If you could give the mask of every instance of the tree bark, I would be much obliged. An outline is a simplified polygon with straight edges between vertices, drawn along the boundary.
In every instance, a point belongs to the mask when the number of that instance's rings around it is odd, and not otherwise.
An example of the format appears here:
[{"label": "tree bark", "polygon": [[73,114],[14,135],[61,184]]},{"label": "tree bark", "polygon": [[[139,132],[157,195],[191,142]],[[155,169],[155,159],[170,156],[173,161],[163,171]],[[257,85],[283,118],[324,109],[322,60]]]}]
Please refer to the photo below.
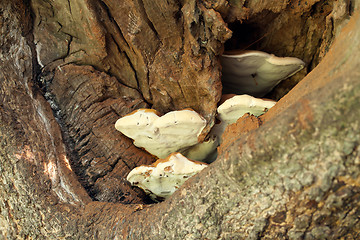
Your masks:
[{"label": "tree bark", "polygon": [[[0,1],[1,56],[0,73],[0,237],[7,239],[206,239],[359,239],[360,161],[360,107],[360,9],[357,1],[310,1],[305,8],[304,1],[282,1],[275,4],[263,2],[253,5],[255,1],[134,1],[124,4],[114,1]],[[124,178],[131,168],[154,160],[148,153],[133,146],[130,140],[115,131],[113,124],[116,119],[139,107],[152,107],[164,112],[191,106],[208,120],[209,126],[204,132],[205,137],[214,119],[217,104],[221,96],[220,68],[217,56],[223,51],[223,44],[232,34],[223,19],[234,26],[243,20],[246,25],[240,32],[255,23],[261,29],[256,34],[263,35],[264,28],[269,27],[271,34],[288,32],[287,43],[273,50],[278,55],[300,52],[302,48],[294,43],[303,43],[302,56],[311,72],[261,118],[245,116],[226,129],[217,160],[206,169],[190,179],[166,201],[156,204],[145,204],[147,200],[138,189],[130,187]],[[266,41],[259,42],[259,49],[271,49],[281,38],[267,36]],[[297,24],[287,32],[278,26],[289,20],[292,15]],[[331,22],[331,30],[326,25],[316,34],[316,26]],[[302,38],[293,38],[304,34],[300,29],[301,24],[309,28]],[[330,11],[323,2],[333,3]],[[253,42],[258,35],[253,34],[248,41]],[[272,24],[264,24],[272,19]]]}]

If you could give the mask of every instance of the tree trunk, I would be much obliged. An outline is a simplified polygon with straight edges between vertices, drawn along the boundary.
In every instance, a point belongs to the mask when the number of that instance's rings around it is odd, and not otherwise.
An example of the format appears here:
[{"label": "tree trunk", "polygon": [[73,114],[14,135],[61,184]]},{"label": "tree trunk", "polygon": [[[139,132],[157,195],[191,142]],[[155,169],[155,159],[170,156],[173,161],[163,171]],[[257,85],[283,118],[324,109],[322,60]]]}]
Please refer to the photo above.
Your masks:
[{"label": "tree trunk", "polygon": [[[360,119],[360,11],[358,1],[192,1],[120,1],[108,0],[46,1],[40,0],[8,1],[0,0],[0,59],[0,239],[183,239],[358,239],[360,230],[359,216],[360,184]],[[224,49],[224,44],[227,49],[249,47],[284,56],[289,55],[301,58],[308,64],[303,72],[275,89],[269,96],[281,100],[262,117],[244,116],[226,130],[217,160],[200,173],[191,178],[166,201],[152,205],[142,191],[129,185],[124,178],[134,166],[154,162],[153,156],[135,147],[129,139],[117,132],[113,126],[116,119],[140,107],[151,107],[162,112],[190,107],[203,115],[209,124],[202,134],[205,138],[214,120],[217,104],[221,96],[220,65],[218,57]]]}]

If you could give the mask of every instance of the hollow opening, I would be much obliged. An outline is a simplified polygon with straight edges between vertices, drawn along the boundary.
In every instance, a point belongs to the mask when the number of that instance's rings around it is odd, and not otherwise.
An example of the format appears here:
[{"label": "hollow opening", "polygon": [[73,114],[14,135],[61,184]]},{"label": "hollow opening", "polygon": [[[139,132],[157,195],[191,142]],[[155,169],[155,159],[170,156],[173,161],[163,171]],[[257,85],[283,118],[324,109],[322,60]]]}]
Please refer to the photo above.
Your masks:
[{"label": "hollow opening", "polygon": [[[228,27],[233,31],[233,35],[225,44],[225,52],[237,50],[253,50],[262,51],[280,57],[295,57],[305,62],[305,68],[293,76],[282,81],[270,92],[264,96],[277,101],[286,94],[313,69],[318,65],[329,49],[336,35],[352,13],[354,8],[353,1],[320,1],[310,6],[306,1],[302,6],[301,3],[290,2],[286,9],[277,13],[267,10],[263,10],[257,13],[250,13],[247,17],[236,16],[232,16],[228,22]],[[340,9],[346,9],[346,11],[340,11]]]},{"label": "hollow opening", "polygon": [[224,46],[226,51],[237,50],[246,50],[250,49],[255,50],[263,50],[260,48],[264,47],[261,44],[269,33],[267,30],[270,23],[275,19],[277,15],[269,11],[264,11],[264,14],[258,14],[259,17],[255,17],[252,19],[244,21],[235,21],[228,24],[229,29],[233,31],[232,38],[225,42]]}]

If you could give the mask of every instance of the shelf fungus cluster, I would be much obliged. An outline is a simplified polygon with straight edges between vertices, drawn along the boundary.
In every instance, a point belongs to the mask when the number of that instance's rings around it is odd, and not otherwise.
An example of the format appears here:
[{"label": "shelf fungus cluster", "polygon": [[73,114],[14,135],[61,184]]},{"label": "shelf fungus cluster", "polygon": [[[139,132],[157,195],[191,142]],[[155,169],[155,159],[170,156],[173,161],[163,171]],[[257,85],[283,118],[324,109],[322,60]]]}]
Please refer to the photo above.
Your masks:
[{"label": "shelf fungus cluster", "polygon": [[204,169],[208,165],[202,162],[192,161],[188,159],[179,153],[171,153],[167,158],[163,159],[159,159],[151,165],[147,166],[139,166],[134,169],[128,174],[127,179],[132,185],[137,186],[144,190],[153,200],[158,201],[162,200],[170,196],[190,177],[194,175]]},{"label": "shelf fungus cluster", "polygon": [[277,103],[273,100],[256,98],[262,97],[274,88],[280,81],[293,75],[305,66],[302,60],[290,57],[281,58],[267,53],[256,51],[244,51],[222,55],[221,59],[223,70],[223,75],[222,79],[225,96],[230,96],[218,107],[217,112],[218,123],[213,126],[206,139],[200,143],[198,139],[207,123],[205,119],[192,109],[187,109],[170,112],[162,116],[154,109],[139,109],[119,119],[115,124],[115,128],[126,136],[134,140],[134,145],[147,151],[160,159],[150,166],[141,166],[134,169],[128,174],[127,179],[132,185],[140,187],[156,201],[167,198],[189,178],[207,166],[205,162],[209,163],[215,160],[217,155],[216,149],[220,145],[223,132],[228,125],[234,123],[246,113],[256,116],[260,116]]}]

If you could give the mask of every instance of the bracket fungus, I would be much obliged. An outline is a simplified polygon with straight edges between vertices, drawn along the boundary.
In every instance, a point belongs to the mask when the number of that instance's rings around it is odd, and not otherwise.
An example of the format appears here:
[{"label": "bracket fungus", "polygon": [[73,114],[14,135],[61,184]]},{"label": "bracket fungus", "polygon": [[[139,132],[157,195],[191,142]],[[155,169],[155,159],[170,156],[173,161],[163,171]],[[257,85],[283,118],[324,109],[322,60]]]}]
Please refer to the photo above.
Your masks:
[{"label": "bracket fungus", "polygon": [[228,99],[218,107],[217,111],[218,113],[218,117],[221,122],[225,122],[227,125],[234,123],[241,117],[245,114],[249,113],[257,117],[265,113],[265,112],[276,104],[276,101],[264,99],[256,98],[246,94],[241,95],[237,95],[233,97]]},{"label": "bracket fungus", "polygon": [[234,123],[245,114],[248,113],[257,117],[265,113],[265,112],[276,104],[276,101],[268,99],[262,99],[256,98],[245,94],[243,95],[236,95],[226,100],[219,106],[217,110],[218,114],[217,116],[220,121],[220,123],[215,124],[212,129],[209,135],[215,137],[220,145],[221,139],[223,133],[228,125]]},{"label": "bracket fungus", "polygon": [[269,92],[279,83],[283,80],[293,75],[304,68],[305,64],[302,60],[292,57],[278,57],[274,55],[259,51],[251,50],[246,51],[239,51],[229,52],[221,56],[223,92],[226,93],[245,94],[249,94],[256,97],[261,97]]},{"label": "bracket fungus", "polygon": [[169,112],[160,117],[160,114],[154,110],[148,109],[139,109],[117,120],[114,127],[128,137],[134,139],[134,145],[138,147],[143,148],[150,153],[160,158],[164,158],[174,152],[178,152],[183,150],[198,143],[198,138],[202,131],[206,125],[206,120],[201,117],[198,113],[191,109],[187,109]]},{"label": "bracket fungus", "polygon": [[205,163],[190,160],[179,153],[176,152],[171,154],[165,159],[159,159],[151,165],[147,166],[143,165],[135,168],[128,174],[127,179],[133,186],[139,187],[145,191],[153,200],[158,201],[166,198],[170,196],[189,178],[204,169],[208,165]]},{"label": "bracket fungus", "polygon": [[184,155],[189,158],[199,161],[203,161],[209,163],[213,162],[217,156],[216,148],[220,145],[221,141],[222,135],[228,125],[234,123],[245,114],[248,113],[257,117],[265,113],[265,112],[276,104],[276,102],[272,100],[266,99],[261,99],[250,96],[245,94],[243,95],[236,95],[231,97],[226,100],[219,106],[217,110],[218,114],[217,116],[220,121],[220,123],[215,124],[209,134],[208,139],[201,143],[199,143],[185,151]]}]

